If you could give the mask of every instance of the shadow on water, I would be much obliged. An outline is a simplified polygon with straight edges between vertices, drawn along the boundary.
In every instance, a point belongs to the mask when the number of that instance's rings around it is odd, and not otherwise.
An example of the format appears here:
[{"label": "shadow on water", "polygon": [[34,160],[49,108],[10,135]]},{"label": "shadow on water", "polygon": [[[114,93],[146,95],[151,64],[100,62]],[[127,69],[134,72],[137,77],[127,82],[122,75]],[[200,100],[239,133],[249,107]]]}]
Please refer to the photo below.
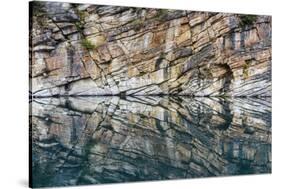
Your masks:
[{"label": "shadow on water", "polygon": [[116,96],[108,97],[81,97],[45,98],[35,99],[32,103],[31,136],[32,146],[32,175],[33,187],[63,186],[155,180],[190,178],[247,174],[271,173],[271,98],[234,98],[230,99],[218,98],[195,98],[163,96],[154,96],[146,97],[142,96],[121,98]]}]

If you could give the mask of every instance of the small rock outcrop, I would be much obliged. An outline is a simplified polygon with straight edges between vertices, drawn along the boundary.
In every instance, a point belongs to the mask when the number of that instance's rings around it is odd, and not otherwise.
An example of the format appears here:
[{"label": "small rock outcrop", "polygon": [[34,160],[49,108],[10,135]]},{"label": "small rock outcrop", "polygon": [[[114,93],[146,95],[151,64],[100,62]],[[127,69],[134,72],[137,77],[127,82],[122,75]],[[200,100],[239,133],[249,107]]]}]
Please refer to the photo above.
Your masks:
[{"label": "small rock outcrop", "polygon": [[271,96],[271,16],[242,15],[221,13],[142,8],[46,2],[31,2],[30,32],[30,92],[33,96],[94,95],[147,95],[174,94],[196,96]]}]

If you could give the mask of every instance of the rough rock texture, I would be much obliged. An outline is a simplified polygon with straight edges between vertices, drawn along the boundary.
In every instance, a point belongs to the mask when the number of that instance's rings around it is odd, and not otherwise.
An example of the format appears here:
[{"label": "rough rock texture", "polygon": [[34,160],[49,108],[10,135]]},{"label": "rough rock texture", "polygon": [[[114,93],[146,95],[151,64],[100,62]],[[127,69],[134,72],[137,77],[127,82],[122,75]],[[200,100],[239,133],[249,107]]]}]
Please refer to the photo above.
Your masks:
[{"label": "rough rock texture", "polygon": [[32,127],[32,168],[33,174],[32,181],[33,187],[74,185],[87,184],[170,179],[247,174],[271,173],[271,98],[235,98],[231,99],[215,98],[157,97],[148,97],[138,96],[125,98],[115,97],[43,98],[37,99],[33,102],[31,119]]},{"label": "rough rock texture", "polygon": [[157,9],[86,5],[63,3],[33,2],[31,18],[30,53],[31,62],[30,67],[30,91],[33,96],[76,95],[140,95],[163,94],[174,94],[198,96],[271,96],[271,16],[239,15],[235,14],[200,12],[177,10],[165,10]]},{"label": "rough rock texture", "polygon": [[187,178],[244,174],[271,173],[271,16],[262,16],[141,8],[47,2],[31,2],[30,29],[30,96],[43,98],[32,98],[30,105],[30,121],[32,165],[31,183],[32,187],[58,186],[103,183]]}]

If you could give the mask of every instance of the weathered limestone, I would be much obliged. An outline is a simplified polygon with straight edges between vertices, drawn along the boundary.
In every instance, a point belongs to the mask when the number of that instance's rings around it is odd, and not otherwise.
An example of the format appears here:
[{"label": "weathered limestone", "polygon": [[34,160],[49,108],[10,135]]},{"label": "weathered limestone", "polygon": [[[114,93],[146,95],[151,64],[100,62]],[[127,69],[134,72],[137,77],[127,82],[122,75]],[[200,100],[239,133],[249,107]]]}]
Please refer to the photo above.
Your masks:
[{"label": "weathered limestone", "polygon": [[33,12],[31,20],[31,57],[30,72],[31,92],[33,96],[76,95],[115,95],[122,94],[139,95],[162,94],[175,94],[195,96],[271,96],[271,17],[220,13],[197,12],[176,10],[163,10],[123,7],[87,5],[47,2],[33,3]]}]

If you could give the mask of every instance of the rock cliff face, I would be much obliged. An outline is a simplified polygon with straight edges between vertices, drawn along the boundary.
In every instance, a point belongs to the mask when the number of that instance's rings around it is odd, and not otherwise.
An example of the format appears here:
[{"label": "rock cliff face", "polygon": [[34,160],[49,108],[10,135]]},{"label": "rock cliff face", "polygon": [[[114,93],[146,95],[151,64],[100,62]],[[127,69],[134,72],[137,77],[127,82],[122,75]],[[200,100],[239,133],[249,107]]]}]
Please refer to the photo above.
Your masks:
[{"label": "rock cliff face", "polygon": [[187,178],[248,174],[271,173],[271,98],[237,98],[233,99],[215,98],[157,97],[146,97],[142,96],[123,98],[115,97],[44,98],[36,99],[32,106],[32,154],[33,187],[59,186],[104,183]]},{"label": "rock cliff face", "polygon": [[32,187],[39,187],[154,180],[247,174],[271,173],[271,16],[263,16],[141,8],[47,2],[32,2],[30,20],[30,96],[43,98],[32,98],[30,106],[30,121],[32,164]]},{"label": "rock cliff face", "polygon": [[173,94],[199,96],[271,96],[271,16],[242,15],[221,13],[199,12],[188,11],[93,5],[84,5],[64,3],[33,2],[31,6],[30,63],[30,91],[33,96],[80,95],[142,95]]}]

